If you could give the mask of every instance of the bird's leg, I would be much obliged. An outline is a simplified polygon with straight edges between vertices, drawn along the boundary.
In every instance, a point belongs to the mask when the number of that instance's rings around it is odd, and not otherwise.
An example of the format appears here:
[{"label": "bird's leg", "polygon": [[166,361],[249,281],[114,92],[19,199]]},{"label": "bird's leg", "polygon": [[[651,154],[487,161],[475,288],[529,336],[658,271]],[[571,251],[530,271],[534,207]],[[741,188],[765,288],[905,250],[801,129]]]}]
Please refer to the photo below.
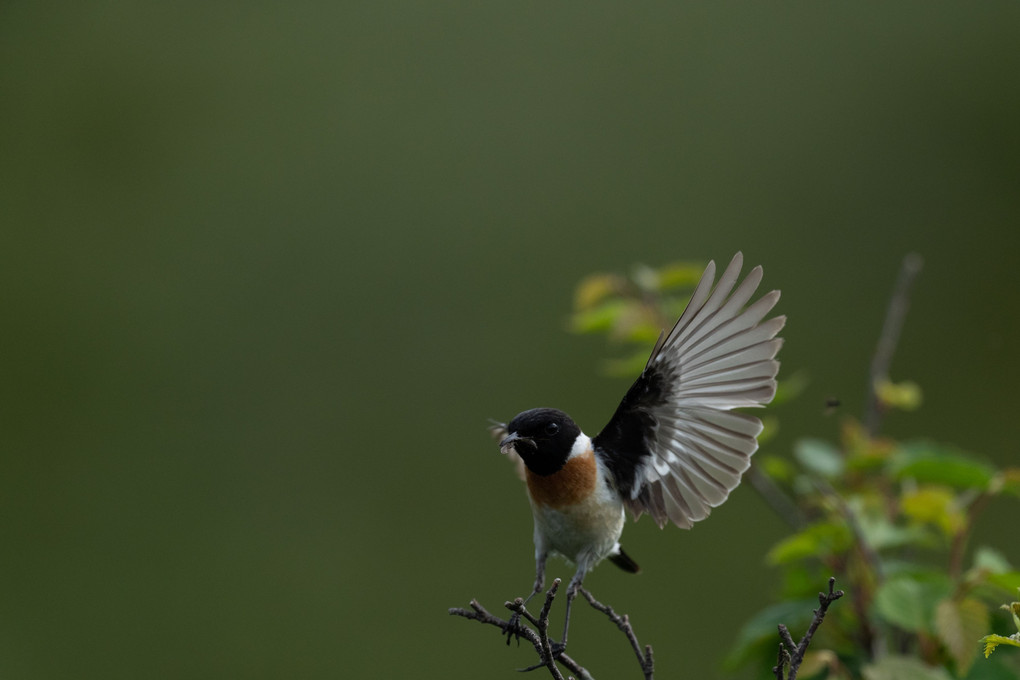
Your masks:
[{"label": "bird's leg", "polygon": [[561,642],[552,644],[553,657],[557,657],[563,653],[567,645],[568,630],[569,626],[571,607],[573,601],[576,597],[581,587],[586,571],[585,567],[579,567],[569,584],[567,590],[567,597],[565,613],[565,620],[562,638]]},{"label": "bird's leg", "polygon": [[532,593],[525,599],[524,604],[526,605],[534,596],[543,591],[544,588],[546,557],[545,553],[536,558],[536,577]]},{"label": "bird's leg", "polygon": [[[543,591],[544,587],[546,556],[545,554],[536,555],[536,577],[532,592],[524,601],[524,606],[537,594]],[[513,612],[503,632],[507,635],[507,645],[509,645],[513,637],[519,637],[520,631],[520,614]]]}]

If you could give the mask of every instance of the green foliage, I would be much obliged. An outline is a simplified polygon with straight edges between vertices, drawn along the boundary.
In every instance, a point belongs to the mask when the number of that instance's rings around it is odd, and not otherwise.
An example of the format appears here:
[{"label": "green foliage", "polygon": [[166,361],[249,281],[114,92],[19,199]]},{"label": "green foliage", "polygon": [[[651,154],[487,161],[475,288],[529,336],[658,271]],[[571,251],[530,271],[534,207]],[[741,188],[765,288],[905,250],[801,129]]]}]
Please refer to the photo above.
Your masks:
[{"label": "green foliage", "polygon": [[1002,605],[1002,609],[1010,613],[1017,632],[1007,637],[995,634],[985,636],[981,641],[985,644],[984,651],[984,655],[987,659],[998,645],[1002,644],[1011,646],[1020,647],[1020,602],[1015,601],[1008,604]]},{"label": "green foliage", "polygon": [[865,667],[862,672],[863,678],[867,680],[952,680],[952,676],[943,668],[929,666],[914,657],[899,655],[887,655],[878,661]]},{"label": "green foliage", "polygon": [[[965,570],[967,545],[976,519],[991,497],[1003,493],[1006,477],[1014,471],[1001,471],[960,451],[923,441],[895,441],[870,435],[857,421],[846,420],[837,443],[803,439],[794,446],[792,469],[770,464],[758,468],[799,507],[806,523],[775,545],[766,557],[769,563],[796,573],[796,578],[786,578],[782,598],[799,602],[832,573],[852,599],[853,607],[840,609],[840,616],[826,622],[814,644],[836,653],[843,669],[852,669],[867,678],[996,678],[1002,667],[976,666],[980,639],[990,630],[994,598],[1001,597],[1002,588],[1020,575],[997,550],[980,547]],[[763,666],[772,650],[761,649],[757,657],[742,650],[735,655]],[[840,676],[830,668],[829,677]]]},{"label": "green foliage", "polygon": [[881,619],[900,628],[905,631],[930,634],[934,632],[935,610],[939,604],[946,601],[951,596],[953,586],[950,579],[934,573],[931,578],[925,579],[919,578],[915,575],[902,574],[885,581],[876,589],[873,604],[874,611]]},{"label": "green foliage", "polygon": [[[772,504],[777,496],[787,498],[778,512],[792,524],[792,532],[769,550],[765,560],[783,573],[779,601],[755,615],[745,624],[725,662],[730,669],[752,664],[764,678],[775,661],[777,623],[795,627],[805,624],[820,585],[832,574],[847,593],[846,606],[834,608],[816,636],[800,677],[941,680],[992,680],[1016,676],[1017,668],[998,658],[976,664],[981,641],[987,657],[998,645],[1020,646],[1020,602],[1009,606],[1019,632],[1009,637],[992,634],[1002,596],[1020,586],[1020,572],[992,547],[979,546],[967,565],[967,547],[977,518],[992,496],[1020,497],[1020,468],[1000,469],[952,447],[919,439],[902,441],[880,437],[855,419],[845,419],[835,440],[803,439],[795,443],[790,457],[760,452],[756,457],[757,487],[771,487],[763,497]],[[640,371],[660,330],[669,328],[683,309],[703,267],[685,263],[654,269],[640,266],[628,277],[600,273],[584,280],[578,288],[572,325],[576,332],[604,334],[625,348],[624,357],[606,364],[608,373],[632,375]],[[917,384],[880,379],[872,386],[879,411],[918,409],[923,399]],[[799,374],[781,382],[774,405],[796,396],[807,381]],[[762,443],[778,428],[770,409]]]},{"label": "green foliage", "polygon": [[657,269],[642,265],[635,266],[629,276],[601,273],[590,275],[580,282],[574,295],[574,311],[570,320],[570,328],[577,333],[599,333],[607,335],[612,343],[623,347],[622,356],[605,362],[604,369],[607,374],[619,377],[632,377],[643,369],[651,347],[662,331],[670,329],[689,301],[691,291],[699,280],[704,268],[701,263],[672,263]]},{"label": "green foliage", "polygon": [[804,628],[810,623],[812,609],[818,606],[817,597],[798,600],[785,600],[761,610],[743,625],[737,641],[725,662],[728,668],[734,669],[744,665],[751,661],[757,661],[756,654],[757,648],[764,644],[774,653],[778,625],[782,623],[797,628]]}]

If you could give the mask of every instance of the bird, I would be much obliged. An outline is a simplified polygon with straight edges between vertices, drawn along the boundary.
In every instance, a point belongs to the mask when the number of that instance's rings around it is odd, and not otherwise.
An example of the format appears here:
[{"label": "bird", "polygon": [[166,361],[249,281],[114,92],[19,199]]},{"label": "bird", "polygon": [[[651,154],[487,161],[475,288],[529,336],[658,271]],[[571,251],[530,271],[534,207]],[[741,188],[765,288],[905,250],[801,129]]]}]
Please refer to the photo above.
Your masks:
[{"label": "bird", "polygon": [[[514,458],[525,481],[533,516],[536,574],[533,588],[525,603],[544,590],[546,562],[550,555],[559,555],[577,566],[566,592],[565,620],[561,640],[552,644],[557,657],[566,648],[571,605],[589,571],[606,558],[627,572],[638,573],[638,565],[620,546],[627,509],[636,519],[647,512],[661,528],[670,523],[687,530],[727,499],[749,467],[764,425],[758,418],[733,409],[765,406],[775,397],[779,364],[776,357],[784,341],[777,335],[786,323],[786,316],[766,317],[779,301],[780,292],[774,289],[749,304],[764,276],[761,266],[754,267],[738,285],[744,257],[738,251],[715,284],[716,263],[709,262],[686,307],[669,333],[661,332],[641,373],[634,381],[605,427],[593,437],[586,435],[569,415],[558,409],[542,407],[527,410],[492,428],[502,453]],[[520,632],[519,614],[514,614],[504,629],[508,642]]]}]

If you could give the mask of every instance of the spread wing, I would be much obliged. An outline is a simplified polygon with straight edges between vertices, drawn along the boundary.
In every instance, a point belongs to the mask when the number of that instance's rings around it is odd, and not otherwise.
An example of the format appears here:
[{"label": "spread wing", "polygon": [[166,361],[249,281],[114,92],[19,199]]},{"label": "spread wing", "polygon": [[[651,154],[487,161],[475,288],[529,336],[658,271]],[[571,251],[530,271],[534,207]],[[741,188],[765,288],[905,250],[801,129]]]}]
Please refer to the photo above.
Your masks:
[{"label": "spread wing", "polygon": [[707,517],[711,509],[724,502],[749,466],[762,426],[760,419],[732,410],[740,407],[763,406],[774,398],[779,362],[774,359],[783,341],[776,336],[786,322],[783,315],[764,320],[779,299],[779,291],[770,292],[748,305],[762,278],[761,266],[753,268],[738,286],[743,254],[737,252],[714,288],[715,264],[710,262],[682,316],[669,334],[660,337],[642,373],[628,391],[608,425],[593,439],[594,448],[614,477],[619,492],[635,517],[647,511],[661,527],[669,521],[684,529]]}]

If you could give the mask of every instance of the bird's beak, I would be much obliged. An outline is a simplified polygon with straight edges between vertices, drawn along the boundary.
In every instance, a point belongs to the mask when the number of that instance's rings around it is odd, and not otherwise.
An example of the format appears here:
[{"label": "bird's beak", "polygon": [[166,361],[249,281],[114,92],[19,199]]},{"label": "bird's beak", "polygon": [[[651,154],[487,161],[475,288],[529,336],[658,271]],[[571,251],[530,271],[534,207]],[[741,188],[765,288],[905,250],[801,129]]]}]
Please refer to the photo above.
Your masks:
[{"label": "bird's beak", "polygon": [[509,454],[516,451],[514,447],[515,443],[523,439],[515,432],[504,438],[500,443],[500,452],[504,454]]}]

